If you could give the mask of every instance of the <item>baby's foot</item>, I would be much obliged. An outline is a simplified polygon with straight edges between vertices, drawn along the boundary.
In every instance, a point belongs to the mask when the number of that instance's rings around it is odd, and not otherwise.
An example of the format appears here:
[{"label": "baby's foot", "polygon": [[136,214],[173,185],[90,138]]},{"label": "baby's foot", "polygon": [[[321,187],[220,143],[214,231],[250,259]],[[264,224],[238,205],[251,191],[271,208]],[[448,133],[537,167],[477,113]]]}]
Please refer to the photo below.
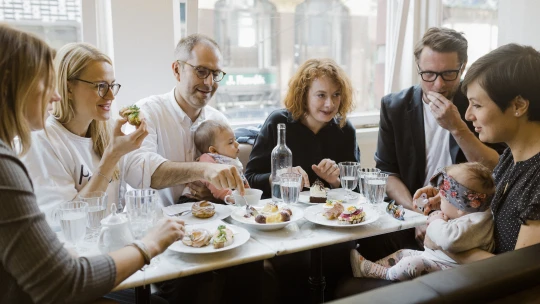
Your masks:
[{"label": "baby's foot", "polygon": [[356,249],[352,249],[350,252],[350,261],[354,277],[364,277],[364,275],[362,271],[362,265],[365,260],[365,259]]}]

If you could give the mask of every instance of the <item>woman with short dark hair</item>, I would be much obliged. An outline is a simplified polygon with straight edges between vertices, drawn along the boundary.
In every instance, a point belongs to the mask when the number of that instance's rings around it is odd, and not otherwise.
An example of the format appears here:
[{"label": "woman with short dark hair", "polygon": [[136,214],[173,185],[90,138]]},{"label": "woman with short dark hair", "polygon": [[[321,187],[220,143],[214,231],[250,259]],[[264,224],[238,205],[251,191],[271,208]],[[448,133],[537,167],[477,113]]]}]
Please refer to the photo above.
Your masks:
[{"label": "woman with short dark hair", "polygon": [[[504,142],[509,146],[500,157],[499,162],[493,172],[497,189],[491,205],[495,224],[495,254],[502,253],[540,243],[540,84],[540,53],[531,47],[514,44],[507,44],[496,49],[476,61],[470,68],[464,79],[462,87],[470,102],[466,115],[467,120],[472,121],[481,141],[489,143]],[[474,261],[494,256],[491,253],[476,249],[455,255],[457,260],[464,262]],[[415,198],[424,192],[432,196],[438,193],[434,188],[426,187],[416,191]],[[432,199],[426,212],[438,207],[440,199]],[[426,246],[430,247],[429,240]]]}]

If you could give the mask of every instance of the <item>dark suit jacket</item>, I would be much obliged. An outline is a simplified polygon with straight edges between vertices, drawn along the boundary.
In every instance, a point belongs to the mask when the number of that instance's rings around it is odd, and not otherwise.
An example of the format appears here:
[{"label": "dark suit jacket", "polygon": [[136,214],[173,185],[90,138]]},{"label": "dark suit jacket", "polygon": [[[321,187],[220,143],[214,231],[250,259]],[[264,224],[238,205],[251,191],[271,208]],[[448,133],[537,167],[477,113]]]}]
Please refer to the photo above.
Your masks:
[{"label": "dark suit jacket", "polygon": [[[411,193],[422,187],[425,179],[426,165],[425,140],[421,86],[417,85],[393,94],[384,96],[381,102],[379,130],[377,149],[375,155],[376,167],[388,173],[399,176]],[[453,101],[461,115],[462,120],[466,122],[470,130],[478,137],[471,122],[465,120],[464,116],[469,103],[466,97],[459,89],[454,97]],[[451,134],[450,136],[450,153],[453,164],[467,162],[466,157]],[[505,148],[501,145],[489,145],[501,154]]]}]

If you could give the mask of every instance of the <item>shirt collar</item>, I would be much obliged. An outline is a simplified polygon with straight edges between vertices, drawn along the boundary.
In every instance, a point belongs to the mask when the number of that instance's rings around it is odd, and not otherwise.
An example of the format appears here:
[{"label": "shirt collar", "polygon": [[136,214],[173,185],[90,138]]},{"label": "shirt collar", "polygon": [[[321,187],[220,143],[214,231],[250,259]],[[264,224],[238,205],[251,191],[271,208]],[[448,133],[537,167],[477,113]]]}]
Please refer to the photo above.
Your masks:
[{"label": "shirt collar", "polygon": [[202,108],[200,113],[195,122],[191,122],[191,120],[185,112],[181,108],[176,100],[174,92],[175,92],[175,88],[173,88],[168,94],[168,99],[172,106],[180,117],[183,122],[187,121],[193,127],[195,127],[205,120],[206,113],[205,115],[206,110],[205,107]]}]

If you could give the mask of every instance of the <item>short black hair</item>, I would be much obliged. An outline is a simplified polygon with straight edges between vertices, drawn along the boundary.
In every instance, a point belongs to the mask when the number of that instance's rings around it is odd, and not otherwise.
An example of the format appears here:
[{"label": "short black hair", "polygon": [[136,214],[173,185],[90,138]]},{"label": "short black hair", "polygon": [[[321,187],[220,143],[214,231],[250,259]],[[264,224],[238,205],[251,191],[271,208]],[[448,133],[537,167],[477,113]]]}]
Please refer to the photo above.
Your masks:
[{"label": "short black hair", "polygon": [[529,121],[540,121],[540,54],[534,47],[512,43],[501,46],[480,58],[471,65],[462,83],[462,92],[467,95],[467,88],[472,82],[477,81],[478,83],[503,112],[507,110],[514,98],[520,96],[524,99],[529,101],[529,108],[527,115]]}]

